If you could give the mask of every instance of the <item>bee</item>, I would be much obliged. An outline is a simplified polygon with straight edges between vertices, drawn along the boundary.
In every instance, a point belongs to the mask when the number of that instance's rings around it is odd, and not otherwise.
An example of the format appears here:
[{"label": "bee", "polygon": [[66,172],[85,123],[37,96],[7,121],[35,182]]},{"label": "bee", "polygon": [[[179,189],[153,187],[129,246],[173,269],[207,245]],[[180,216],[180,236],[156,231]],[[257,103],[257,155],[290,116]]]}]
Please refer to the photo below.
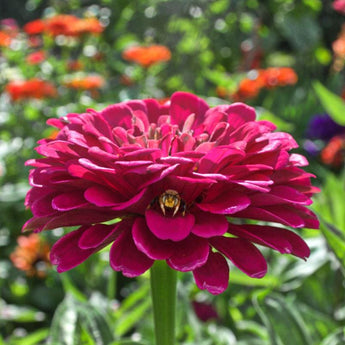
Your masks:
[{"label": "bee", "polygon": [[160,195],[158,202],[161,209],[164,215],[166,215],[166,208],[173,210],[173,216],[175,216],[179,209],[182,204],[183,208],[183,216],[185,213],[185,205],[177,191],[171,189],[167,189],[165,192]]}]

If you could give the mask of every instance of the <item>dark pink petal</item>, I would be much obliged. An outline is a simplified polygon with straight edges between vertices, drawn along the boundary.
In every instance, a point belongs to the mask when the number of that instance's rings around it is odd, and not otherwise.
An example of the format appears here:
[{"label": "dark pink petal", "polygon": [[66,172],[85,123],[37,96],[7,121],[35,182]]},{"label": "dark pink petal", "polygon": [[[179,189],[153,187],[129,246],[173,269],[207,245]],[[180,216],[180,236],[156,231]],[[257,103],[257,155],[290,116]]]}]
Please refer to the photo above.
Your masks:
[{"label": "dark pink petal", "polygon": [[172,124],[176,124],[182,127],[184,122],[190,114],[195,114],[198,119],[202,120],[206,112],[209,108],[208,104],[200,98],[192,94],[185,92],[176,92],[171,96],[170,103],[170,110],[171,120]]},{"label": "dark pink petal", "polygon": [[[126,226],[121,223],[125,222],[127,226],[127,221],[125,221],[114,224],[110,225],[102,224],[96,224],[86,229],[81,236],[79,240],[78,245],[80,248],[85,249],[95,248],[106,243],[112,242],[121,232]],[[130,228],[129,224],[126,228]]]},{"label": "dark pink petal", "polygon": [[139,251],[143,252],[145,254],[150,258],[156,260],[163,260],[169,258],[172,254],[174,250],[174,242],[167,240],[161,240],[156,237],[149,229],[146,224],[145,218],[141,217],[137,217],[133,225],[132,232],[134,242]]},{"label": "dark pink petal", "polygon": [[244,210],[240,212],[233,215],[235,217],[247,218],[252,219],[267,221],[275,222],[290,226],[297,228],[307,226],[303,217],[303,212],[301,215],[297,210],[297,205],[273,205],[271,206],[266,206],[263,208],[259,207],[251,206]]},{"label": "dark pink petal", "polygon": [[173,255],[167,260],[168,265],[177,270],[184,272],[193,270],[203,265],[207,260],[209,254],[210,248],[207,240],[198,237],[193,235],[191,235],[185,239],[177,244],[176,244]]},{"label": "dark pink petal", "polygon": [[310,250],[308,246],[305,241],[293,232],[282,228],[267,226],[254,225],[248,224],[239,226],[232,223],[229,227],[229,232],[237,236],[248,240],[274,249],[282,253],[292,254],[303,259],[307,258],[310,254]]},{"label": "dark pink petal", "polygon": [[60,273],[71,269],[75,267],[85,261],[90,255],[94,253],[97,249],[94,248],[85,250],[78,247],[78,243],[82,234],[86,228],[81,226],[79,229],[71,232],[67,234],[61,238],[55,243],[51,249],[50,256],[51,263],[54,265],[57,265],[57,271]]},{"label": "dark pink petal", "polygon": [[210,251],[207,262],[201,267],[197,268],[193,271],[193,275],[196,283],[199,288],[204,290],[205,289],[214,295],[219,294],[225,291],[228,285],[229,277],[229,268],[228,264],[223,256],[219,253],[215,253]]},{"label": "dark pink petal", "polygon": [[215,236],[221,236],[227,231],[228,227],[228,222],[225,216],[223,215],[214,214],[206,212],[201,212],[196,210],[192,213],[195,217],[195,223],[193,227],[191,232],[196,235],[202,237],[207,238]]},{"label": "dark pink petal", "polygon": [[228,106],[225,105],[221,106],[215,107],[218,111],[218,109],[228,115],[228,120],[231,125],[233,128],[237,128],[247,122],[254,121],[256,117],[255,109],[245,104],[241,103],[237,102],[239,103],[234,103]]},{"label": "dark pink petal", "polygon": [[204,201],[196,205],[202,210],[208,212],[219,214],[233,214],[237,212],[241,211],[245,209],[249,206],[251,202],[249,198],[244,194],[235,191],[218,194],[218,196],[216,193],[214,198],[212,195],[212,189],[209,195]]},{"label": "dark pink petal", "polygon": [[164,216],[161,212],[158,212],[152,209],[148,209],[145,213],[146,222],[149,228],[153,234],[161,240],[165,240],[180,241],[186,238],[190,233],[193,227],[195,220],[194,216],[191,214],[186,214],[185,216],[178,214],[173,217]]},{"label": "dark pink petal", "polygon": [[104,109],[100,114],[107,123],[108,123],[111,128],[119,127],[130,128],[131,126],[132,113],[130,107],[124,103],[121,103],[117,104],[111,105]]},{"label": "dark pink petal", "polygon": [[116,191],[114,191],[108,188],[101,186],[94,185],[86,190],[84,194],[85,199],[89,202],[97,206],[102,207],[114,206],[115,205],[122,201],[123,201],[123,197]]},{"label": "dark pink petal", "polygon": [[111,247],[109,255],[111,267],[116,271],[122,271],[123,275],[129,277],[135,277],[141,275],[151,267],[154,261],[146,256],[145,254],[138,250],[133,241],[132,234],[130,230],[126,230],[128,231],[123,231],[115,241]]},{"label": "dark pink petal", "polygon": [[267,264],[265,259],[259,250],[252,244],[248,241],[244,239],[239,238],[219,237],[215,237],[210,240],[211,244],[219,251],[232,261],[232,263],[249,276],[255,278],[262,278],[266,274],[267,270]]},{"label": "dark pink petal", "polygon": [[57,212],[52,206],[52,198],[56,195],[52,194],[49,194],[45,196],[34,201],[31,206],[32,213],[36,216],[41,217],[48,216],[52,216],[56,214]]},{"label": "dark pink petal", "polygon": [[62,211],[66,211],[78,208],[84,206],[88,204],[86,200],[84,199],[83,194],[82,192],[78,191],[74,191],[72,192],[67,192],[59,195],[53,198],[52,203],[52,207],[57,210]]}]

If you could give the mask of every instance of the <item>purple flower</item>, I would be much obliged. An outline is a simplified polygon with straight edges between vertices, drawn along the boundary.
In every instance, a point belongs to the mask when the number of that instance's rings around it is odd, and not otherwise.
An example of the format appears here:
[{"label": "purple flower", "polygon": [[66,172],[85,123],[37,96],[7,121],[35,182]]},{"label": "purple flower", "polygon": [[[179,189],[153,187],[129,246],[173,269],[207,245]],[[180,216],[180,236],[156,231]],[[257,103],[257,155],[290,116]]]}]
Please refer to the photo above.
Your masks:
[{"label": "purple flower", "polygon": [[340,134],[345,133],[345,127],[338,124],[327,114],[320,114],[318,115],[314,115],[309,122],[306,134],[306,137],[310,139],[320,139],[325,141],[329,141],[333,137]]}]

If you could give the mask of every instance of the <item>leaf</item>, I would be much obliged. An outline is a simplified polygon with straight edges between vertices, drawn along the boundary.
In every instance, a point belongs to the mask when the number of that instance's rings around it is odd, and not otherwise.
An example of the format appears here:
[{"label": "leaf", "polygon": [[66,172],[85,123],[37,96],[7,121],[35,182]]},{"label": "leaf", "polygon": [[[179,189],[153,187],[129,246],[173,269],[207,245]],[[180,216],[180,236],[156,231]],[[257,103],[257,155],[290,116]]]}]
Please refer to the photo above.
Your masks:
[{"label": "leaf", "polygon": [[294,301],[283,297],[277,294],[268,294],[269,290],[263,290],[255,293],[253,297],[253,304],[262,319],[268,330],[271,345],[289,344],[300,345],[309,345],[313,344],[312,338],[304,321]]},{"label": "leaf", "polygon": [[314,89],[320,101],[327,112],[331,116],[334,121],[340,125],[345,125],[345,103],[343,99],[330,91],[319,82],[315,81],[313,84]]},{"label": "leaf", "polygon": [[[45,328],[44,329],[40,329],[26,336],[19,339],[17,339],[11,340],[11,345],[36,345],[47,338],[49,333],[49,329]],[[5,344],[0,339],[0,345]]]}]

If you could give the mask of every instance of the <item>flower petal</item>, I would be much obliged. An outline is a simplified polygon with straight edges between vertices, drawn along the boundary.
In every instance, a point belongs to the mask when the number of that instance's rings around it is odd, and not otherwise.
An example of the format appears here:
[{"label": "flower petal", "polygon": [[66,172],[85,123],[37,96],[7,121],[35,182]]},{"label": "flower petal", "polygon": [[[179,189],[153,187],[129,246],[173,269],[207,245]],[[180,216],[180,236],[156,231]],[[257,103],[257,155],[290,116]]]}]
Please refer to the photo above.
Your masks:
[{"label": "flower petal", "polygon": [[164,241],[159,239],[155,236],[152,233],[148,228],[146,223],[145,218],[139,217],[135,220],[132,230],[133,238],[134,242],[138,250],[139,250],[145,254],[150,258],[156,260],[161,260],[169,258],[172,255],[173,251],[174,242],[167,240]]},{"label": "flower petal", "polygon": [[267,270],[267,264],[265,259],[257,248],[248,241],[240,238],[215,237],[209,241],[213,246],[231,260],[233,264],[249,276],[255,278],[262,278],[266,274]]},{"label": "flower petal", "polygon": [[205,289],[214,295],[219,294],[225,291],[228,285],[229,277],[229,268],[228,264],[225,259],[221,254],[210,251],[207,262],[202,266],[194,270],[193,273],[194,278],[197,285],[200,289]]},{"label": "flower petal", "polygon": [[86,260],[93,253],[98,250],[94,248],[85,250],[80,248],[78,245],[79,240],[86,228],[84,225],[77,230],[71,232],[67,234],[58,240],[53,246],[50,253],[50,259],[52,264],[57,266],[57,271],[60,273],[71,269],[75,267]]},{"label": "flower petal", "polygon": [[111,247],[109,256],[110,260],[110,264],[112,268],[116,271],[122,271],[123,275],[129,277],[135,277],[141,275],[151,267],[154,261],[146,256],[145,254],[138,250],[133,241],[131,232],[128,228],[128,231],[123,231],[115,241]]},{"label": "flower petal", "polygon": [[185,216],[179,215],[179,214],[173,217],[169,217],[165,216],[158,212],[152,209],[148,209],[145,213],[146,221],[147,224],[152,233],[160,239],[165,240],[180,241],[184,239],[189,235],[194,224],[195,220],[194,216],[191,214],[186,214]]},{"label": "flower petal", "polygon": [[304,259],[310,256],[310,250],[308,246],[303,239],[293,232],[286,229],[276,227],[268,226],[264,226],[248,224],[238,226],[238,225],[231,224],[229,227],[229,232],[241,238],[244,238],[250,241],[275,249],[281,253],[286,253],[291,254]]},{"label": "flower petal", "polygon": [[177,270],[184,272],[193,270],[202,265],[206,262],[209,254],[210,248],[207,240],[198,237],[191,235],[177,244],[175,248],[174,253],[167,261],[168,265]]},{"label": "flower petal", "polygon": [[198,236],[206,238],[223,235],[228,229],[228,222],[225,216],[223,215],[214,214],[206,212],[195,211],[193,213],[195,217],[195,223],[191,231],[193,233]]}]

